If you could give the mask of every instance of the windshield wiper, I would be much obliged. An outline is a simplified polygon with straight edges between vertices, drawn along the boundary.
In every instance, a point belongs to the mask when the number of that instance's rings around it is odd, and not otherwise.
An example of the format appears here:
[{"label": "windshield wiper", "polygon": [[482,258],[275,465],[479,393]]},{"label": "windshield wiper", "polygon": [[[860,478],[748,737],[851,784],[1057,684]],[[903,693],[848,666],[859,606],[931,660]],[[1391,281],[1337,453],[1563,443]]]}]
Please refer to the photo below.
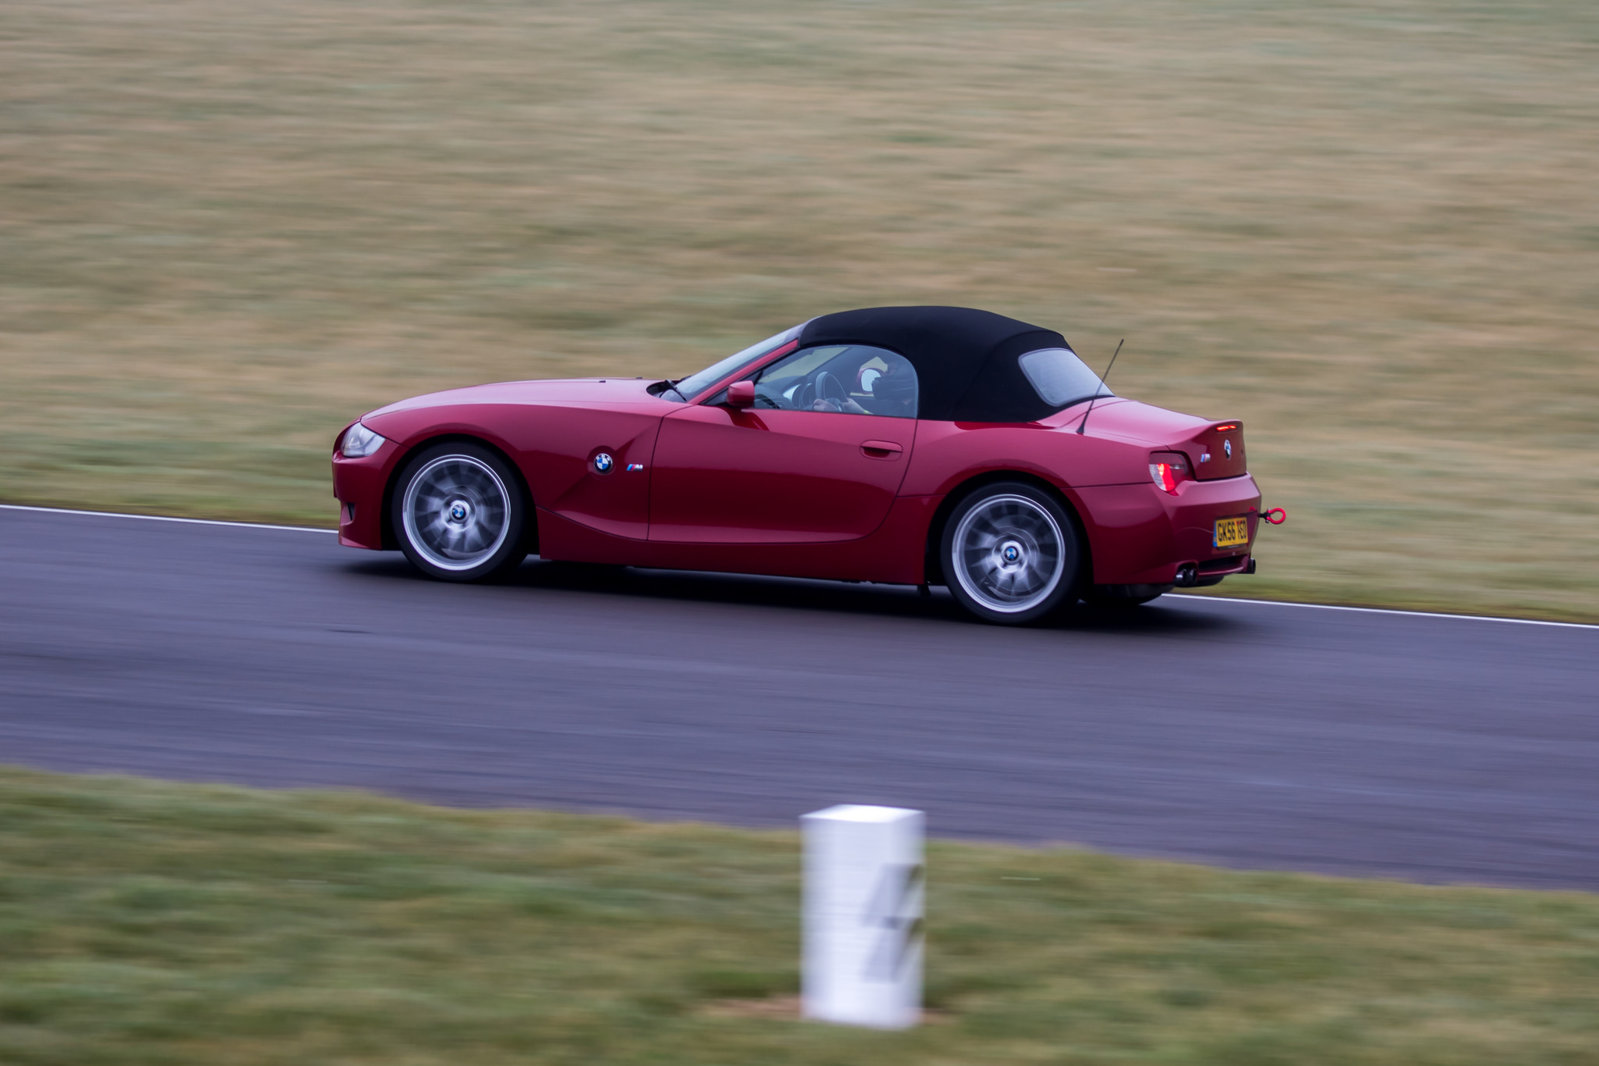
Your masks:
[{"label": "windshield wiper", "polygon": [[685,379],[667,379],[653,383],[647,390],[653,395],[661,396],[669,390],[677,393],[683,402],[687,403],[687,397],[677,387],[678,383]]}]

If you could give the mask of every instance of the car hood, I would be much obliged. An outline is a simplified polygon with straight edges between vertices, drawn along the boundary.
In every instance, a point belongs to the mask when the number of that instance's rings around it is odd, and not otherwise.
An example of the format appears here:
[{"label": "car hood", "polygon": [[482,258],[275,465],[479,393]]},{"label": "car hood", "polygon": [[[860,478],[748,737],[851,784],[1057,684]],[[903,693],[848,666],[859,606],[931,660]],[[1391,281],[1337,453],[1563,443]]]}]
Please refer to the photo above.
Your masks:
[{"label": "car hood", "polygon": [[524,406],[548,405],[571,406],[610,405],[621,403],[658,403],[647,391],[648,381],[641,378],[536,380],[494,383],[453,389],[411,397],[369,412],[363,419],[422,409],[477,405],[501,405]]}]

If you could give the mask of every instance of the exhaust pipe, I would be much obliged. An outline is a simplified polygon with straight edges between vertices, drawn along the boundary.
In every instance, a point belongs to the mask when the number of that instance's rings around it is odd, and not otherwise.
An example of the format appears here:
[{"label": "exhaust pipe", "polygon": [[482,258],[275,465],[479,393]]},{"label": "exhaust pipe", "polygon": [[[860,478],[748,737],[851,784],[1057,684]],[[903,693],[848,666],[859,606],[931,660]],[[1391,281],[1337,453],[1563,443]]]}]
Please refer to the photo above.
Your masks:
[{"label": "exhaust pipe", "polygon": [[1173,583],[1178,587],[1192,587],[1195,581],[1197,568],[1195,564],[1190,563],[1179,566]]}]

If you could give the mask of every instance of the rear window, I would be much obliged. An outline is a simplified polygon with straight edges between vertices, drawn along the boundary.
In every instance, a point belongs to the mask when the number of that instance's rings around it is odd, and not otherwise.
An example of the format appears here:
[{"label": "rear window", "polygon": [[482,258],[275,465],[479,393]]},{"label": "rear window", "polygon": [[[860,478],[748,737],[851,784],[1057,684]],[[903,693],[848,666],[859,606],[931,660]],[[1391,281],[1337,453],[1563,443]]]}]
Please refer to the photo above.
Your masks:
[{"label": "rear window", "polygon": [[1083,363],[1069,348],[1044,348],[1020,355],[1018,362],[1024,375],[1043,401],[1053,407],[1058,408],[1096,396],[1114,395],[1100,381],[1098,375]]}]

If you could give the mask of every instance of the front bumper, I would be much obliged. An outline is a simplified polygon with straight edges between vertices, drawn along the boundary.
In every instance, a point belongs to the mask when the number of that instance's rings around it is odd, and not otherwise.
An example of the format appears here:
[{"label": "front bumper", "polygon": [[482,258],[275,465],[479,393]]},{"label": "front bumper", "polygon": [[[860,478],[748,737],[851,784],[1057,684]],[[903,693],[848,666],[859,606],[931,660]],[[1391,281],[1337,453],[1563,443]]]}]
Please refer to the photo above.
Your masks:
[{"label": "front bumper", "polygon": [[[1104,486],[1076,490],[1081,500],[1093,561],[1094,585],[1176,585],[1181,572],[1194,575],[1189,585],[1212,584],[1229,574],[1250,571],[1254,543],[1260,524],[1260,492],[1252,477],[1247,475],[1212,481],[1191,481],[1181,484],[1176,495],[1167,494],[1151,484]],[[1217,518],[1247,516],[1249,540],[1246,544],[1217,548],[1213,542]]]},{"label": "front bumper", "polygon": [[385,441],[373,455],[362,458],[347,458],[337,453],[332,456],[333,494],[339,502],[339,543],[346,546],[378,550],[385,548],[383,532],[383,512],[385,491],[393,465],[401,451],[393,441]]}]

